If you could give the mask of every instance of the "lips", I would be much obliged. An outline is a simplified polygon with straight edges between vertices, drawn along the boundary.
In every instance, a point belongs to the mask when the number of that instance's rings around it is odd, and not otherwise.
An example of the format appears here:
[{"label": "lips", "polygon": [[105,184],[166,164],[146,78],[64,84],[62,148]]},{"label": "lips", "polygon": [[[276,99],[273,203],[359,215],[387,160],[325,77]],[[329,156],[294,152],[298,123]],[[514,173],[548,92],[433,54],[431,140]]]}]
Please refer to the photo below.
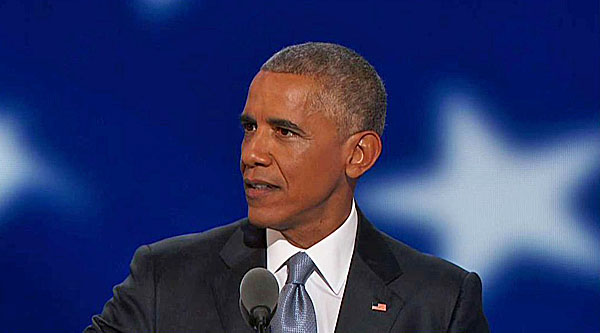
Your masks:
[{"label": "lips", "polygon": [[246,178],[244,180],[244,184],[246,195],[248,199],[259,199],[264,197],[281,188],[274,184],[264,180],[256,179],[252,179]]},{"label": "lips", "polygon": [[244,179],[244,183],[246,187],[253,188],[261,188],[259,189],[268,188],[279,188],[278,186],[273,184],[266,181],[260,180]]}]

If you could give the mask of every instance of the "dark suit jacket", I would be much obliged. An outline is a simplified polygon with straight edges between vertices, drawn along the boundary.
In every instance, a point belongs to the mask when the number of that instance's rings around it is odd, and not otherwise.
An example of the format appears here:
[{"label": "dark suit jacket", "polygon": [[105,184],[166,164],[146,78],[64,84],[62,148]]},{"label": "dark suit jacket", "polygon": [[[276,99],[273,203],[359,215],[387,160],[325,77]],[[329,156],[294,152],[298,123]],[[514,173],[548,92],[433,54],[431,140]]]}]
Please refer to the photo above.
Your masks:
[{"label": "dark suit jacket", "polygon": [[[124,282],[114,288],[114,296],[105,306],[101,315],[94,316],[87,332],[253,332],[243,320],[238,307],[239,287],[243,275],[251,268],[266,265],[265,232],[252,226],[245,219],[206,232],[167,239],[138,249],[131,264],[131,273]],[[482,309],[481,282],[478,276],[441,259],[423,254],[380,232],[359,212],[359,222],[355,248],[336,328],[337,332],[488,332],[488,325]],[[386,303],[386,312],[374,311],[370,308],[374,302]]]}]

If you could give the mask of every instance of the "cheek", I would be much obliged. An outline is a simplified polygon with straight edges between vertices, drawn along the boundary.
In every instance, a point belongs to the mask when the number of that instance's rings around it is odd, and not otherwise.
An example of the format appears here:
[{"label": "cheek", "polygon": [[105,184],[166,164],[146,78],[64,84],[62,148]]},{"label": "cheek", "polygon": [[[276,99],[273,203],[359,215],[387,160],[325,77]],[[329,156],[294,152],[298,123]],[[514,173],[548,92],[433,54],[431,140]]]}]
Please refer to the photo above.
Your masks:
[{"label": "cheek", "polygon": [[330,187],[334,186],[340,177],[340,173],[343,169],[343,164],[339,158],[339,152],[335,149],[322,149],[317,151],[308,150],[301,154],[289,158],[285,166],[285,173],[290,184],[290,190],[300,195],[322,195],[324,191],[329,191]]}]

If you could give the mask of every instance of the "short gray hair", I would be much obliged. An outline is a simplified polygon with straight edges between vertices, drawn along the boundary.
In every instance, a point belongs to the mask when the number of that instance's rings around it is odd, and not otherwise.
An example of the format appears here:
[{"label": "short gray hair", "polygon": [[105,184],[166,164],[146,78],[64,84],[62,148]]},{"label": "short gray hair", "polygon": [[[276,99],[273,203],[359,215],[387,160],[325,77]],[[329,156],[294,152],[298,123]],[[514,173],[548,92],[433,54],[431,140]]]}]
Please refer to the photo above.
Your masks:
[{"label": "short gray hair", "polygon": [[337,44],[317,42],[310,42],[301,44],[289,46],[276,53],[262,65],[261,70],[272,72],[312,76],[321,87],[316,93],[311,102],[320,104],[337,123],[339,135],[346,136],[365,130],[373,130],[381,136],[384,130],[386,114],[386,92],[383,82],[371,64],[353,50]]}]

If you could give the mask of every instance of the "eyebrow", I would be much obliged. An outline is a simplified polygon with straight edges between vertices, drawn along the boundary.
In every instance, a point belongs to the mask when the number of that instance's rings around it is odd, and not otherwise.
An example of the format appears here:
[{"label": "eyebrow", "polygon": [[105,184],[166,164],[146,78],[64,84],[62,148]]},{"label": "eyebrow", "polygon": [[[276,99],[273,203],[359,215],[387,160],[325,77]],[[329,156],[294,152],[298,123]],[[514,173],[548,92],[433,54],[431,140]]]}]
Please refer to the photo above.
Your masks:
[{"label": "eyebrow", "polygon": [[256,120],[252,117],[246,114],[241,114],[240,116],[240,120],[241,124],[256,124]]},{"label": "eyebrow", "polygon": [[286,128],[297,132],[302,135],[306,134],[298,125],[291,121],[285,119],[277,118],[268,118],[266,122],[272,126],[273,126]]},{"label": "eyebrow", "polygon": [[[302,135],[307,135],[298,125],[291,121],[286,119],[278,118],[268,118],[267,123],[272,126],[286,128],[297,132]],[[257,124],[256,120],[252,117],[246,114],[240,114],[240,122],[243,124]]]}]

